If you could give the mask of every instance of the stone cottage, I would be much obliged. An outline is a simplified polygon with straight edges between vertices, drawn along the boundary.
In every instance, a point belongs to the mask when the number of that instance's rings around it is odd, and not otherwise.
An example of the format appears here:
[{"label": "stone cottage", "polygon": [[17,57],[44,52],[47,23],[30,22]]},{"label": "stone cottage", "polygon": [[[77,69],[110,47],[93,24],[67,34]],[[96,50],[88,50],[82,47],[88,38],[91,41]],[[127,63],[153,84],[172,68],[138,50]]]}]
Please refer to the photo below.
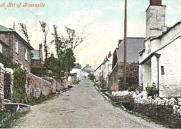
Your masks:
[{"label": "stone cottage", "polygon": [[[126,70],[126,74],[127,86],[138,85],[138,79],[139,63],[138,65],[139,59],[139,51],[141,51],[143,49],[144,45],[144,38],[140,37],[127,37],[127,59]],[[124,75],[123,76],[124,64],[124,41],[119,39],[118,48],[116,48],[113,54],[112,71],[109,77],[109,90],[112,91],[126,90],[127,88],[128,87],[124,87],[123,81]]]},{"label": "stone cottage", "polygon": [[144,91],[147,86],[151,86],[153,82],[154,83],[155,83],[157,88],[159,91],[159,96],[162,97],[180,97],[181,95],[181,22],[176,23],[176,24],[171,27],[170,28],[165,26],[165,10],[166,6],[162,4],[162,0],[150,0],[150,4],[147,10],[146,11],[146,31],[145,48],[140,52],[139,61],[140,65],[139,74],[140,82],[139,80],[140,85],[143,85]]},{"label": "stone cottage", "polygon": [[3,27],[5,26],[0,25],[0,53],[7,57],[9,59],[13,62],[19,64],[25,69],[29,72],[30,72],[31,58],[30,59],[31,54],[31,50],[33,50],[32,46],[23,39],[15,30],[9,28]]}]

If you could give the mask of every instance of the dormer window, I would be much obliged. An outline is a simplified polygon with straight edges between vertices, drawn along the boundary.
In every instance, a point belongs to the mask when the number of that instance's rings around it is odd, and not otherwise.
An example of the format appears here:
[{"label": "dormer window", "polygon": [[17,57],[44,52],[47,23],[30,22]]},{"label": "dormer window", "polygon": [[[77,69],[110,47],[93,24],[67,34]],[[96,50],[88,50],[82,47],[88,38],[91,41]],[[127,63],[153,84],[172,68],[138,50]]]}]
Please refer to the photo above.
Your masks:
[{"label": "dormer window", "polygon": [[18,40],[15,40],[14,48],[16,53],[18,54]]}]

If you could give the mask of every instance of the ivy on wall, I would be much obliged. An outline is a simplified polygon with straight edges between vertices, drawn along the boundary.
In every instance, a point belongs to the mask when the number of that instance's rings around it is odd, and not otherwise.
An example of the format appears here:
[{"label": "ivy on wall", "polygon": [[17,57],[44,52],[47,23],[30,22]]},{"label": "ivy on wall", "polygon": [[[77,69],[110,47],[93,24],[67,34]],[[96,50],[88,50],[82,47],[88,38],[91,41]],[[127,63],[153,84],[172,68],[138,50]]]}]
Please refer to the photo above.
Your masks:
[{"label": "ivy on wall", "polygon": [[26,74],[27,74],[25,70],[22,70],[22,69],[18,67],[19,68],[14,69],[14,73],[13,74],[14,78],[14,82],[12,83],[14,83],[13,90],[12,101],[18,103],[27,103],[27,97],[25,85],[26,85]]},{"label": "ivy on wall", "polygon": [[12,68],[13,69],[18,67],[20,66],[16,64],[11,61],[6,57],[2,54],[0,52],[0,64],[1,62],[4,66],[4,67],[8,68]]}]

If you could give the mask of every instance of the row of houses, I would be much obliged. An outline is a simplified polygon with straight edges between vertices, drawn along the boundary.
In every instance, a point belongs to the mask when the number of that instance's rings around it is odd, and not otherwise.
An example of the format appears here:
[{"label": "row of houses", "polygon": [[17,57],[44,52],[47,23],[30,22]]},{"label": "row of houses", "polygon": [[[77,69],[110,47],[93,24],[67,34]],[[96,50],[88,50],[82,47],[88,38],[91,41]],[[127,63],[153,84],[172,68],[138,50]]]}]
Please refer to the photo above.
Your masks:
[{"label": "row of houses", "polygon": [[[124,64],[123,60],[124,52],[124,40],[120,40],[117,47],[113,53],[111,59],[112,68],[108,77],[109,78],[103,77],[108,83],[108,90],[113,91],[126,90],[129,86],[134,85],[138,85],[142,87],[143,91],[145,91],[146,87],[150,86],[154,83],[159,92],[159,97],[180,97],[181,95],[181,35],[181,22],[177,23],[171,27],[167,27],[165,24],[165,15],[166,6],[162,4],[162,0],[150,0],[150,4],[146,10],[146,37],[126,37],[127,43],[127,54],[126,73],[126,77],[127,83],[126,88],[123,84],[123,80],[124,76],[123,72]],[[100,75],[104,75],[106,68],[103,62],[95,71],[96,80],[100,80]]]}]

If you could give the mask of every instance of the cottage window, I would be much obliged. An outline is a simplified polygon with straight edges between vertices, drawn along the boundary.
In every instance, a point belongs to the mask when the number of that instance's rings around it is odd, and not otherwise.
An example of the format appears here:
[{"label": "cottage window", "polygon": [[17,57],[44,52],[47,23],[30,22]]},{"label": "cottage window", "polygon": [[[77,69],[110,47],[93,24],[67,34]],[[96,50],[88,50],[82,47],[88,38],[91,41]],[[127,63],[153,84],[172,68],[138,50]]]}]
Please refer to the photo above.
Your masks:
[{"label": "cottage window", "polygon": [[27,48],[25,48],[25,57],[24,55],[26,61],[27,59],[28,61],[28,55]]},{"label": "cottage window", "polygon": [[0,53],[2,53],[2,44],[0,42]]},{"label": "cottage window", "polygon": [[15,40],[14,49],[15,47],[15,51],[18,55],[18,40]]},{"label": "cottage window", "polygon": [[165,75],[164,66],[161,66],[161,75]]}]

